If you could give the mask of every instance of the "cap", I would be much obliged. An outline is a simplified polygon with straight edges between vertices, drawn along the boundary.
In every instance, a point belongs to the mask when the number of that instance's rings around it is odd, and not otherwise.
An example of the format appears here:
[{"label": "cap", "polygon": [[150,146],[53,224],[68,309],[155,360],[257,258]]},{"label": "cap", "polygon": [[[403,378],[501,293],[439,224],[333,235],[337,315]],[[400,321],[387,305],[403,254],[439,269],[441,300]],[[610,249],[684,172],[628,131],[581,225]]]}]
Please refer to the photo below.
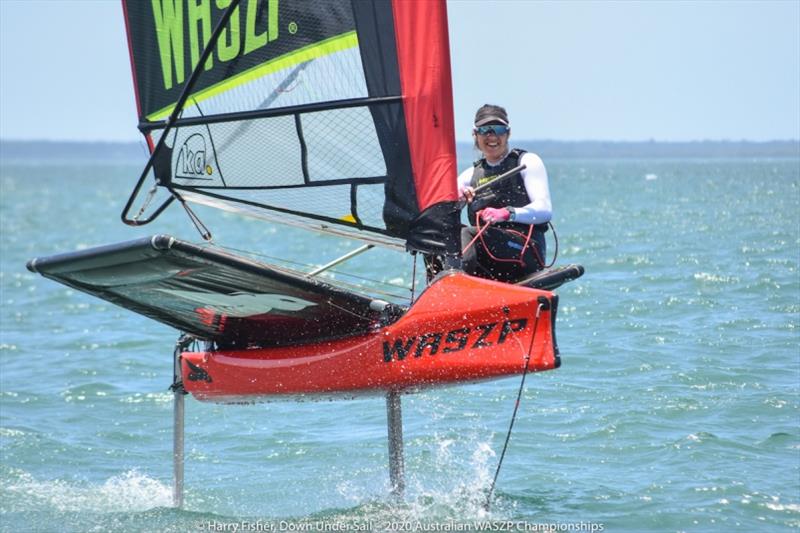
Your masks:
[{"label": "cap", "polygon": [[506,111],[503,107],[489,104],[486,104],[479,108],[475,115],[474,124],[475,127],[479,127],[487,124],[498,123],[507,126],[509,126],[508,116]]}]

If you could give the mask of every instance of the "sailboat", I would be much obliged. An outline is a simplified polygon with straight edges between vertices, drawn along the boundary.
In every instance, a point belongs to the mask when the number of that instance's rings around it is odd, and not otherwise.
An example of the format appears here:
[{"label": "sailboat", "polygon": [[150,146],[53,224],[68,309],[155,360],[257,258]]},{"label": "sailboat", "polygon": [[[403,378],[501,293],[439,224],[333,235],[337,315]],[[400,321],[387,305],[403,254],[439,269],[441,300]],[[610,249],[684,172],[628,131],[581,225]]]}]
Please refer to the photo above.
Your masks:
[{"label": "sailboat", "polygon": [[554,331],[558,297],[551,289],[583,273],[578,265],[547,270],[518,285],[472,277],[459,270],[461,208],[456,187],[456,156],[446,6],[444,1],[234,0],[200,3],[183,0],[123,1],[140,126],[152,153],[121,215],[126,225],[148,225],[173,202],[182,205],[206,238],[210,234],[190,206],[200,204],[367,243],[358,252],[378,246],[439,258],[445,267],[412,302],[391,302],[321,279],[316,272],[302,272],[254,260],[209,243],[198,245],[164,235],[31,260],[28,269],[176,328],[183,334],[176,348],[174,389],[203,401],[236,402],[297,395],[350,396],[363,393],[385,393],[396,402],[400,392],[558,368],[560,360]]}]

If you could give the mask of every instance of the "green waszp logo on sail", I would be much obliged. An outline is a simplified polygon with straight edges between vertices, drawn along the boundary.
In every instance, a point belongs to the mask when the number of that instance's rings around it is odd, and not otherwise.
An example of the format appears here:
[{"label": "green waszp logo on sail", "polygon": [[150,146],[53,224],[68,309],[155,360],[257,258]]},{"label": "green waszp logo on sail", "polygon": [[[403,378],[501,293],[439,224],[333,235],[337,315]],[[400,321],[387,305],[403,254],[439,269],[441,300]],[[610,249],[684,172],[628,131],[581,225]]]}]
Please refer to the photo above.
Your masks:
[{"label": "green waszp logo on sail", "polygon": [[171,113],[181,91],[196,68],[200,65],[202,73],[192,89],[191,105],[197,104],[233,89],[267,76],[276,75],[276,81],[281,79],[281,72],[332,54],[359,47],[350,3],[339,0],[318,0],[314,2],[279,0],[241,0],[230,14],[230,18],[221,30],[212,52],[202,66],[200,59],[220,21],[234,4],[234,0],[127,0],[124,4],[134,64],[136,84],[143,117],[149,121],[163,120]]},{"label": "green waszp logo on sail", "polygon": [[[210,40],[214,25],[211,20],[216,19],[231,5],[231,0],[151,0],[156,35],[163,79],[164,89],[168,90],[183,83],[188,75],[198,63],[203,50]],[[233,12],[227,27],[221,33],[214,54],[208,58],[204,68],[211,71],[216,61],[225,63],[259,49],[279,38],[278,0],[269,0],[266,4],[266,24],[263,15],[259,17],[262,2],[258,0],[244,0]],[[212,18],[212,12],[218,15]]]}]

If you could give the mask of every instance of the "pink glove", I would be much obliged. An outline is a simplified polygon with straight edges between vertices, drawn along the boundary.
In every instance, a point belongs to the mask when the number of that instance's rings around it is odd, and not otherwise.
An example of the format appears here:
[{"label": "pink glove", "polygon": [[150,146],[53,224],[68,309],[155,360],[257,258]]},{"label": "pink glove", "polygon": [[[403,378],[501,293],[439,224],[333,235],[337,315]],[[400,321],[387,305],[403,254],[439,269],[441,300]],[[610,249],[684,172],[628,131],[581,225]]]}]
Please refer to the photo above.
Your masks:
[{"label": "pink glove", "polygon": [[489,207],[484,209],[480,213],[480,218],[483,220],[491,223],[496,222],[500,222],[507,221],[510,217],[510,213],[507,209],[503,208],[493,208]]}]

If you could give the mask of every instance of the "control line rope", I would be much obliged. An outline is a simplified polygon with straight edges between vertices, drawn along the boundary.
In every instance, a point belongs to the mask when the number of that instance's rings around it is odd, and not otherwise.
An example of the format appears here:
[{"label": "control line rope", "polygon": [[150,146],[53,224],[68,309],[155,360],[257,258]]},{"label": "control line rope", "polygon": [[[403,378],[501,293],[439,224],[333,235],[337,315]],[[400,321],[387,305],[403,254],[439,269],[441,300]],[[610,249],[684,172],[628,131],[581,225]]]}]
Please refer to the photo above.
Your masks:
[{"label": "control line rope", "polygon": [[[495,262],[506,262],[517,263],[524,266],[525,262],[523,258],[525,251],[530,244],[534,229],[533,224],[529,225],[529,229],[527,235],[512,229],[505,229],[509,233],[524,238],[524,243],[521,248],[520,254],[518,259],[507,259],[499,258],[492,254],[484,239],[483,235],[492,224],[489,220],[485,225],[481,226],[481,212],[476,213],[476,220],[475,224],[477,231],[475,236],[463,249],[461,254],[465,253],[479,238],[483,246],[484,250]],[[545,262],[535,245],[531,247],[540,268],[545,268]]]},{"label": "control line rope", "polygon": [[525,362],[520,385],[507,434],[492,483],[489,489],[484,506],[484,510],[489,511],[491,500],[509,443],[519,407],[530,362],[531,352],[533,348],[539,321],[543,305],[540,303],[537,308],[532,336],[529,348],[525,357]]}]

